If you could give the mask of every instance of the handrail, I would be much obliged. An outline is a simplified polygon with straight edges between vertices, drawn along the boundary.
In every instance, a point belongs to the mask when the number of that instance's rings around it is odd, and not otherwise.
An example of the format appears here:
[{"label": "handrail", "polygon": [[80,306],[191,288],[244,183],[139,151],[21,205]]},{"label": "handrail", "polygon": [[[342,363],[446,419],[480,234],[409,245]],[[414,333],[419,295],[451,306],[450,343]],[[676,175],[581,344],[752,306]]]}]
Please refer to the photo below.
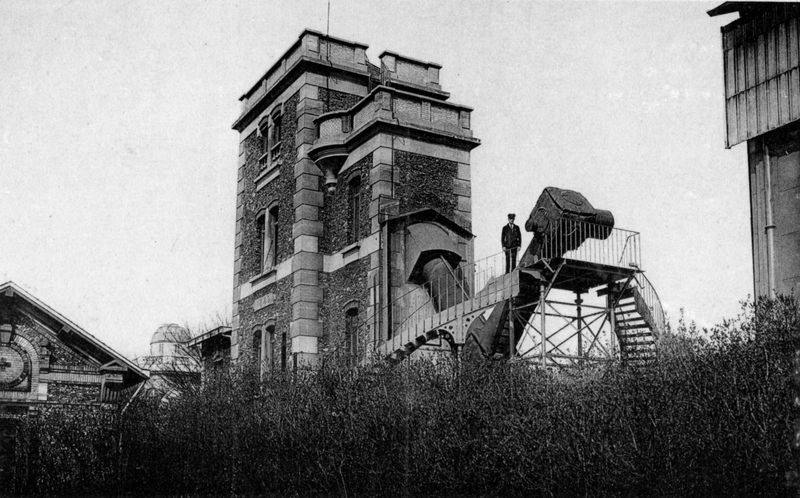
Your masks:
[{"label": "handrail", "polygon": [[639,240],[640,236],[639,232],[616,228],[580,220],[568,219],[562,219],[550,232],[546,233],[538,244],[536,256],[544,259],[563,258],[611,266],[627,266],[640,267]]},{"label": "handrail", "polygon": [[657,335],[666,331],[666,320],[661,301],[657,293],[649,280],[644,273],[640,272],[635,277],[636,285],[640,294],[651,314],[654,323],[652,324],[655,328],[654,333]]},{"label": "handrail", "polygon": [[[456,295],[462,295],[464,299],[460,301],[474,297],[474,289],[483,289],[494,277],[504,274],[504,253],[500,252],[471,263],[463,262],[454,268],[447,274],[429,280],[395,297],[388,303],[375,310],[358,323],[356,329],[359,337],[364,337],[363,333],[371,324],[375,324],[376,318],[390,309],[394,310],[398,308],[403,301],[417,301],[413,311],[394,324],[390,324],[391,334],[388,338],[384,336],[379,338],[375,343],[376,347],[393,338],[408,320],[427,318],[437,313],[431,293],[427,289],[436,288],[439,296],[443,295],[441,291],[444,286],[452,285],[454,290],[461,291]],[[438,311],[450,310],[449,306]]]},{"label": "handrail", "polygon": [[[471,263],[463,262],[447,273],[428,280],[405,292],[378,308],[359,322],[356,328],[359,336],[364,338],[376,348],[394,339],[407,324],[425,320],[438,315],[437,320],[457,319],[455,306],[468,300],[482,298],[482,294],[496,293],[499,289],[492,287],[505,285],[500,278],[505,272],[505,254],[501,252]],[[612,266],[638,266],[640,260],[639,247],[639,233],[577,220],[564,219],[540,244],[538,257],[543,259],[564,258]],[[641,272],[641,279],[637,284],[646,304],[650,308],[659,331],[664,330],[664,313],[657,295],[651,284]],[[388,324],[391,334],[385,335],[378,332],[371,338],[363,332],[371,326],[382,332],[383,325],[376,320],[390,310],[392,311],[392,323]],[[486,305],[490,305],[487,298]]]}]

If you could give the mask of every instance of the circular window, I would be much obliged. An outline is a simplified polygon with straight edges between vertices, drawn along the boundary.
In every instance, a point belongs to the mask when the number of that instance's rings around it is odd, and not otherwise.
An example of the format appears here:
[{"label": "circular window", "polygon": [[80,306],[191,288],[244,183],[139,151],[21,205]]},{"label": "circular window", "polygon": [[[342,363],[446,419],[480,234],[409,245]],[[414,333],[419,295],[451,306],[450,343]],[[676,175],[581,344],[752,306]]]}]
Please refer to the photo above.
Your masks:
[{"label": "circular window", "polygon": [[0,389],[10,389],[16,387],[28,378],[30,370],[30,359],[26,351],[19,345],[13,343],[0,346]]}]

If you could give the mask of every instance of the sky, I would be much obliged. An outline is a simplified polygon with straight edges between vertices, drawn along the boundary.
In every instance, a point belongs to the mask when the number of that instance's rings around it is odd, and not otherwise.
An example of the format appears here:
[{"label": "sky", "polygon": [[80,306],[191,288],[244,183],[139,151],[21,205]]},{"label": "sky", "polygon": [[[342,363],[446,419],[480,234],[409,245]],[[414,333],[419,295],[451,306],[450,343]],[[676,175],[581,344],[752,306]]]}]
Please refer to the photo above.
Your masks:
[{"label": "sky", "polygon": [[[10,279],[112,347],[132,358],[147,352],[151,335],[161,323],[187,324],[196,334],[231,314],[238,134],[230,128],[240,111],[238,99],[289,48],[305,27],[326,32],[328,0],[263,1],[30,0],[0,2],[0,282]],[[595,207],[612,211],[618,227],[642,232],[642,265],[674,322],[680,310],[704,327],[735,316],[753,290],[746,145],[726,150],[720,27],[736,19],[736,14],[711,19],[706,13],[718,2],[553,2],[448,0],[330,1],[330,35],[369,44],[368,56],[374,63],[384,49],[443,65],[439,81],[454,102],[473,107],[472,130],[483,143],[472,152],[473,227],[477,259],[500,252],[500,229],[510,211],[524,221],[545,186],[581,191]]]}]

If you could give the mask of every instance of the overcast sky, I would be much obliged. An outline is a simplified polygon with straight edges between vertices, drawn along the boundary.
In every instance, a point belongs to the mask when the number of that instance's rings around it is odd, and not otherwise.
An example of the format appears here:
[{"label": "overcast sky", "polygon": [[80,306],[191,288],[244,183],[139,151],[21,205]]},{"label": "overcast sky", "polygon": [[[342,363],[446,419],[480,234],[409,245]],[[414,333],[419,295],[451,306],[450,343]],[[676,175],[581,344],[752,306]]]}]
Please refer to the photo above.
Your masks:
[{"label": "overcast sky", "polygon": [[[161,323],[175,322],[199,328],[231,313],[238,134],[230,129],[240,110],[238,99],[294,41],[305,27],[325,32],[327,1],[50,1],[0,1],[0,281],[12,280],[130,358],[146,352],[151,335]],[[472,128],[483,144],[472,153],[473,228],[478,258],[499,252],[499,232],[508,211],[525,220],[544,186],[580,190],[596,207],[613,211],[617,226],[642,232],[643,266],[674,321],[681,306],[701,324],[714,324],[739,312],[739,302],[752,293],[752,262],[745,144],[725,150],[720,27],[736,17],[709,18],[705,12],[718,3],[397,1],[331,1],[330,35],[368,44],[372,62],[385,49],[443,65],[440,82],[453,101],[473,107]]]}]

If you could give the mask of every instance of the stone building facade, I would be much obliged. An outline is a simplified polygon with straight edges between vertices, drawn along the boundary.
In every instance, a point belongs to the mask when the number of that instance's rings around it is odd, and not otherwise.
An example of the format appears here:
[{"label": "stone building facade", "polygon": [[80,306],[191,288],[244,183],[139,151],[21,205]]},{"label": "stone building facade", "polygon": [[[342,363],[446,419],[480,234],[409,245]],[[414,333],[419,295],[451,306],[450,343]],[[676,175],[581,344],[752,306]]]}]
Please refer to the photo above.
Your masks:
[{"label": "stone building facade", "polygon": [[739,14],[739,18],[722,27],[727,148],[747,142],[755,297],[794,293],[800,296],[800,5],[795,3],[727,2],[708,12],[712,16]]},{"label": "stone building facade", "polygon": [[111,349],[93,336],[46,305],[15,284],[10,282],[0,286],[0,415],[20,415],[35,411],[47,405],[110,406],[125,402],[147,378],[147,374],[134,363]]},{"label": "stone building facade", "polygon": [[414,303],[404,301],[402,296],[444,266],[472,261],[470,151],[480,143],[470,131],[471,108],[449,102],[449,94],[438,84],[441,66],[385,51],[374,66],[366,57],[366,45],[305,30],[294,43],[241,98],[242,112],[233,127],[240,135],[236,221],[233,310],[230,353],[232,362],[258,364],[262,370],[313,367],[325,353],[346,352],[361,356],[391,336],[394,326]]}]

